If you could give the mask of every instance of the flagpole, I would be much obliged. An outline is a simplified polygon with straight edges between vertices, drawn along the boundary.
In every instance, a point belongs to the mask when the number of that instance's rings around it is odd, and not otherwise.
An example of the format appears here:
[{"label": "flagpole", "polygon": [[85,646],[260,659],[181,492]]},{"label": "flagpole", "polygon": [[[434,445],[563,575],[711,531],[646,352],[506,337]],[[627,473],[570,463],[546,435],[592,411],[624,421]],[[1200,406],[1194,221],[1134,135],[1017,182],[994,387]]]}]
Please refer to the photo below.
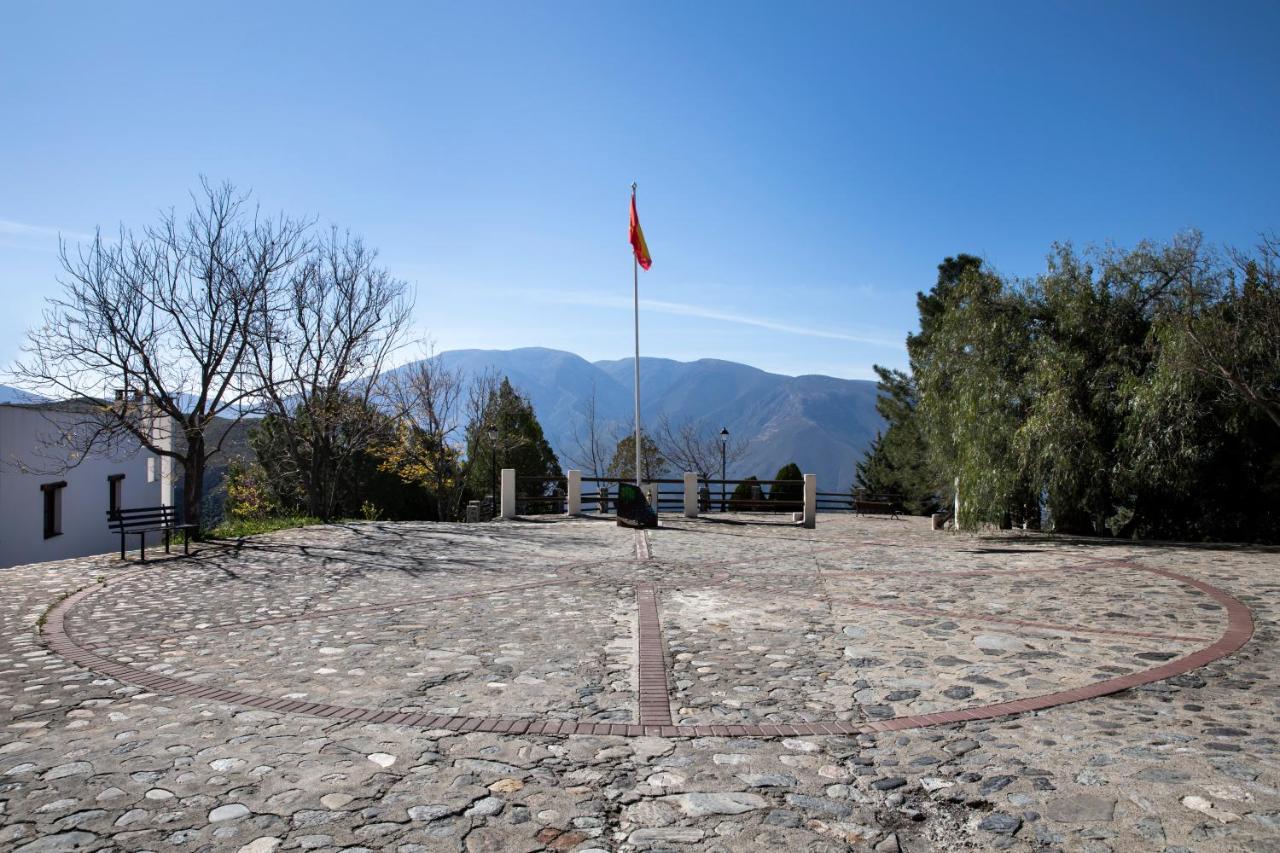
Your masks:
[{"label": "flagpole", "polygon": [[[640,365],[638,294],[638,258],[633,251],[633,292],[635,352],[634,369],[635,394],[634,401],[635,433],[634,441],[635,445],[635,473],[636,483],[638,487],[642,486],[641,471],[641,433],[640,410]],[[634,181],[632,185],[633,199],[633,205],[636,195],[637,185]]]}]

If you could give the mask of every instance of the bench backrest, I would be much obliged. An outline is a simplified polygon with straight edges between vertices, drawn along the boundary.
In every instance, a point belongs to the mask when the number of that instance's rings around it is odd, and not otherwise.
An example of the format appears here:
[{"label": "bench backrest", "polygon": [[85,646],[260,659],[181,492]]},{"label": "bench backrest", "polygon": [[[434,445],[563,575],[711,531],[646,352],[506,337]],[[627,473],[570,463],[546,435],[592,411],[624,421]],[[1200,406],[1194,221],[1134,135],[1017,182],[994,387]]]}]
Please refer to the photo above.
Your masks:
[{"label": "bench backrest", "polygon": [[177,523],[176,511],[173,506],[156,506],[137,508],[123,508],[107,512],[110,529],[115,532],[127,532],[131,530],[171,526]]}]

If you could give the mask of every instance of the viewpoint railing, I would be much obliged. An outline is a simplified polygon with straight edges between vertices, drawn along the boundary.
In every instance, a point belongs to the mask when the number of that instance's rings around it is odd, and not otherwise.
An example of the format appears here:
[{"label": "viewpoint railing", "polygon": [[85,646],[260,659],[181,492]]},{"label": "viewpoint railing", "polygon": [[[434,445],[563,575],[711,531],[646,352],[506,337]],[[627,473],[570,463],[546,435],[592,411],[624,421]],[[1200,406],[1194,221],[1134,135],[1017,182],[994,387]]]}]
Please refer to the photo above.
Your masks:
[{"label": "viewpoint railing", "polygon": [[[763,515],[804,512],[803,480],[773,480],[696,478],[698,513],[758,513]],[[516,475],[514,479],[516,490],[513,509],[517,515],[558,515],[570,512],[570,477],[547,477],[535,475]],[[826,513],[880,511],[885,512],[903,512],[902,496],[858,490],[842,492],[814,491],[815,512]],[[628,478],[580,475],[577,479],[579,499],[575,512],[609,516],[616,513],[616,500],[619,484],[633,482]],[[685,513],[686,483],[684,479],[658,478],[645,481],[643,488],[659,514]],[[785,497],[778,494],[779,487],[793,494]],[[744,488],[752,493],[749,498],[741,495]]]}]

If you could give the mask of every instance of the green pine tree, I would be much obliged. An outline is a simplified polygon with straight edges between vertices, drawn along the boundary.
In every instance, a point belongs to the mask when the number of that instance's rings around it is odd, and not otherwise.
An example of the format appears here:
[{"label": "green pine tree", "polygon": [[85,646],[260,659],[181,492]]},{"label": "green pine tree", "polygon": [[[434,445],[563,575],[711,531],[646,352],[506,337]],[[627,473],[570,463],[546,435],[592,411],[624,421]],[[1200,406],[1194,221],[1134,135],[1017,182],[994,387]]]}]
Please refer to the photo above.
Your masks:
[{"label": "green pine tree", "polygon": [[779,469],[773,479],[777,481],[787,481],[773,484],[770,488],[768,499],[774,506],[773,511],[782,512],[795,512],[803,509],[803,475],[798,465],[792,462]]},{"label": "green pine tree", "polygon": [[[481,416],[468,424],[466,432],[469,483],[472,495],[488,495],[501,468],[514,468],[517,476],[517,496],[522,497],[539,497],[553,494],[563,474],[558,460],[546,439],[531,403],[505,377],[485,402]],[[490,441],[488,434],[491,425],[497,428],[497,443]]]}]

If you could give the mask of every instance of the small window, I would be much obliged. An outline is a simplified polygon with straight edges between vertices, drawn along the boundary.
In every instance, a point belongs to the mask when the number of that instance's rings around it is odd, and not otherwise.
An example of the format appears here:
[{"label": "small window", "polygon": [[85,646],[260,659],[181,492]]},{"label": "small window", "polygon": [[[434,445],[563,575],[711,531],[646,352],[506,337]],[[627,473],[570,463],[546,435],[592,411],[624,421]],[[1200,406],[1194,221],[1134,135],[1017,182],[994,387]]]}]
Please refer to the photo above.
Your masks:
[{"label": "small window", "polygon": [[108,475],[109,491],[109,512],[115,513],[121,509],[122,483],[125,477],[124,473]]},{"label": "small window", "polygon": [[62,534],[62,492],[68,483],[64,481],[54,483],[42,484],[41,488],[43,495],[44,538],[48,539]]}]

